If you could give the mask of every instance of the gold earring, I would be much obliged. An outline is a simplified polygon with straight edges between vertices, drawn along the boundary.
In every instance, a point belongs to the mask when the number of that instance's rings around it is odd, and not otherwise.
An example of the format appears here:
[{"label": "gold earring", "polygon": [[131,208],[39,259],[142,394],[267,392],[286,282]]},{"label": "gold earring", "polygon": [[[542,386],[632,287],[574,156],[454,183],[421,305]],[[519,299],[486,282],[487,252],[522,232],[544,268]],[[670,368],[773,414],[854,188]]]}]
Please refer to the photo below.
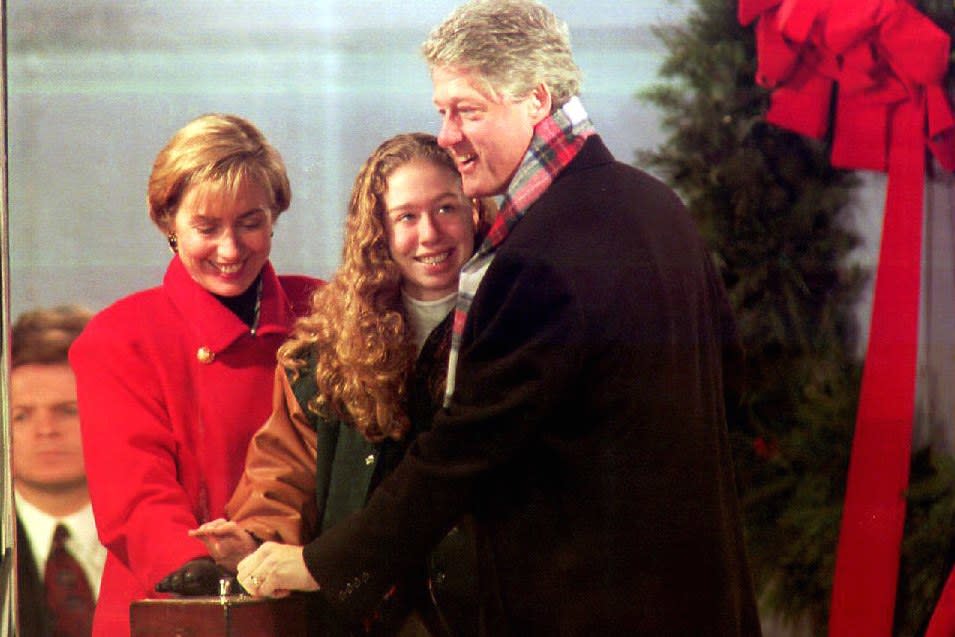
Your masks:
[{"label": "gold earring", "polygon": [[174,254],[178,254],[178,241],[177,237],[175,233],[170,233],[167,235],[167,239],[170,251]]}]

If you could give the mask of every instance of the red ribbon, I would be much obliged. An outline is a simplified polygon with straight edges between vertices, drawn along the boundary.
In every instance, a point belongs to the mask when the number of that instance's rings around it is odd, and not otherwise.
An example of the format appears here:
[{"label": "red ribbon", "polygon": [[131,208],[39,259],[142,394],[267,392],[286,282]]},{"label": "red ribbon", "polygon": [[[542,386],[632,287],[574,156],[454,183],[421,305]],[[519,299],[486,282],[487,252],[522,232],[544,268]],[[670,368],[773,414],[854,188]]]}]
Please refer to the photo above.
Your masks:
[{"label": "red ribbon", "polygon": [[[915,389],[926,146],[946,169],[955,170],[955,120],[942,84],[948,65],[949,37],[905,0],[739,0],[738,19],[745,26],[755,20],[758,59],[757,83],[772,90],[768,122],[811,137],[821,138],[828,130],[832,95],[837,92],[831,161],[836,167],[888,171],[888,184],[867,354],[865,360],[836,563],[829,631],[832,637],[891,636],[909,471]],[[955,606],[955,579],[950,602]]]}]

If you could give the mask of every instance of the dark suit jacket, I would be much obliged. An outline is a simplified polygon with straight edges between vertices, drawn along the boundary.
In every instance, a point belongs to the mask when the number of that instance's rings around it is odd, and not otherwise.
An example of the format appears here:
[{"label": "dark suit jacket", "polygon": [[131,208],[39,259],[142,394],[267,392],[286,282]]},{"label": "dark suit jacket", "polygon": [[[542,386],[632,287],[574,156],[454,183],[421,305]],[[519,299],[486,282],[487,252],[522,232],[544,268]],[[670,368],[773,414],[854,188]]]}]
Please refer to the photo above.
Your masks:
[{"label": "dark suit jacket", "polygon": [[42,577],[37,568],[28,539],[18,516],[17,521],[17,596],[19,637],[51,637],[53,633],[45,603],[45,591]]},{"label": "dark suit jacket", "polygon": [[402,573],[420,561],[461,513],[473,512],[482,549],[479,562],[484,635],[507,635],[759,635],[759,628],[745,555],[725,420],[723,373],[725,347],[735,344],[735,331],[721,282],[687,212],[672,191],[648,175],[616,161],[595,136],[527,213],[499,249],[473,301],[465,329],[454,401],[417,440],[395,471],[380,485],[364,510],[348,518],[306,547],[306,562],[330,602],[355,615],[367,613]]}]

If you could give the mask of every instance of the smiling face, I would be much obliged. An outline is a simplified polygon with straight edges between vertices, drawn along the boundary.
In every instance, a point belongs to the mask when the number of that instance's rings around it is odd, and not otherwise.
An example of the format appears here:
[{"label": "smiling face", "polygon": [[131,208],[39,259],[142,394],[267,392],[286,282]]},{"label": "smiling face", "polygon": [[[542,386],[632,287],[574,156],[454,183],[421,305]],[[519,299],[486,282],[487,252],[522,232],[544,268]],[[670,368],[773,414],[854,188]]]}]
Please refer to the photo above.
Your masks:
[{"label": "smiling face", "polygon": [[529,147],[535,125],[550,113],[550,95],[542,86],[523,99],[490,96],[484,84],[473,73],[445,67],[434,67],[432,71],[433,101],[443,121],[438,140],[439,144],[450,151],[462,177],[464,193],[470,198],[503,195]]},{"label": "smiling face", "polygon": [[459,177],[449,168],[424,159],[415,159],[396,168],[387,178],[387,186],[384,196],[384,223],[391,255],[401,272],[403,290],[413,298],[426,301],[440,299],[456,291],[461,267],[472,255],[474,248],[475,219],[472,207],[463,194]]},{"label": "smiling face", "polygon": [[178,242],[178,254],[188,273],[203,288],[216,295],[230,297],[240,295],[253,283],[269,257],[274,216],[271,211],[268,191],[257,183],[246,180],[232,193],[212,185],[201,184],[188,189],[184,195],[174,218],[173,225]]},{"label": "smiling face", "polygon": [[18,489],[33,502],[37,493],[52,494],[85,487],[86,482],[78,410],[75,378],[68,364],[31,364],[18,365],[11,370],[10,381],[12,435],[12,468],[14,481]]}]

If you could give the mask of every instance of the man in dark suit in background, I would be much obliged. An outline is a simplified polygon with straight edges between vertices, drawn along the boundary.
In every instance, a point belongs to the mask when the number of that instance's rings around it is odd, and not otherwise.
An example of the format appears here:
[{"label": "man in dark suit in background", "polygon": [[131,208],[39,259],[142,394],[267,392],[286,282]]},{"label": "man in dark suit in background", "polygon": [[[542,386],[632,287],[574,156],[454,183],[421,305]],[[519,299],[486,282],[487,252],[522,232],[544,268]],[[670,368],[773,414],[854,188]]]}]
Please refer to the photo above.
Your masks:
[{"label": "man in dark suit in background", "polygon": [[[302,549],[266,544],[239,565],[240,581],[258,595],[285,588],[320,589],[331,604],[347,615],[367,617],[403,572],[422,562],[433,545],[464,515],[473,519],[477,547],[481,634],[495,636],[758,635],[760,631],[744,549],[725,418],[724,368],[738,344],[721,281],[688,213],[676,195],[653,177],[614,160],[596,132],[579,99],[580,80],[565,25],[533,0],[477,0],[463,5],[432,33],[424,46],[433,84],[433,101],[443,121],[439,141],[455,158],[468,197],[503,195],[500,214],[480,250],[463,268],[447,387],[446,406],[364,508]],[[440,597],[442,578],[432,574],[433,593]]]},{"label": "man in dark suit in background", "polygon": [[90,634],[92,612],[105,560],[105,550],[98,542],[86,484],[78,417],[75,380],[67,359],[68,348],[90,318],[90,313],[82,308],[65,306],[23,313],[12,328],[10,395],[11,399],[12,469],[17,515],[18,609],[20,637],[82,636]]}]

